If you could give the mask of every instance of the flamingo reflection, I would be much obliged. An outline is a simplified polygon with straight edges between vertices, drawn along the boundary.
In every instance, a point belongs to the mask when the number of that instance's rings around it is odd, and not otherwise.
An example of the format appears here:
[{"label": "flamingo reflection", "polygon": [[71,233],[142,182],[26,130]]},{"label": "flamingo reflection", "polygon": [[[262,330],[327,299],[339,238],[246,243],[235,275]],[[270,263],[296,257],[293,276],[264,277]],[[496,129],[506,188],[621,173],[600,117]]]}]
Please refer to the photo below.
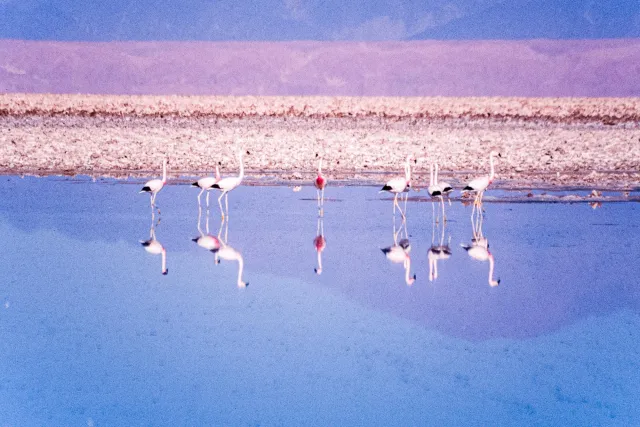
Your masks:
[{"label": "flamingo reflection", "polygon": [[[395,217],[394,216],[393,229],[393,245],[386,248],[382,248],[381,250],[385,255],[387,259],[394,263],[402,263],[405,270],[405,281],[407,285],[411,286],[416,279],[416,275],[411,276],[410,271],[411,260],[410,255],[411,246],[408,237],[406,225],[406,220],[403,216],[401,227],[396,231]],[[404,230],[404,236],[398,243],[398,236]]]},{"label": "flamingo reflection", "polygon": [[495,287],[500,283],[500,279],[496,280],[493,279],[495,260],[493,255],[489,250],[489,243],[486,237],[484,237],[482,230],[483,217],[482,208],[482,201],[471,217],[473,235],[471,243],[467,245],[462,244],[462,247],[466,250],[468,255],[474,259],[482,262],[487,261],[489,262],[488,282],[490,286]]},{"label": "flamingo reflection", "polygon": [[326,247],[326,240],[324,236],[323,223],[323,218],[318,216],[317,223],[317,231],[316,236],[313,241],[317,254],[317,261],[318,265],[317,268],[314,268],[314,272],[319,276],[322,272],[322,253]]},{"label": "flamingo reflection", "polygon": [[237,284],[238,288],[246,288],[250,283],[242,281],[242,277],[244,265],[244,261],[241,253],[229,245],[228,244],[228,218],[225,222],[224,218],[221,222],[221,231],[224,223],[225,229],[225,235],[223,239],[221,235],[219,235],[220,248],[216,250],[212,250],[215,254],[215,261],[220,264],[220,260],[231,261],[238,261],[238,269]]},{"label": "flamingo reflection", "polygon": [[[444,220],[445,216],[445,209],[444,204],[441,199],[442,213],[442,221],[437,220],[435,212],[435,201],[432,205],[432,237],[431,246],[428,252],[429,270],[429,280],[432,281],[438,278],[438,266],[437,262],[440,260],[445,260],[451,257],[450,236],[446,244],[444,243],[445,237],[446,221]],[[434,243],[436,228],[441,228],[441,235],[439,244]],[[439,223],[438,227],[436,227],[436,223]]]},{"label": "flamingo reflection", "polygon": [[166,263],[166,250],[160,242],[156,238],[155,230],[156,226],[160,224],[160,217],[157,223],[155,223],[155,215],[152,209],[151,225],[150,230],[150,238],[145,241],[139,241],[148,253],[156,255],[160,254],[162,257],[161,271],[163,275],[167,275],[168,271]]},{"label": "flamingo reflection", "polygon": [[198,237],[192,239],[197,245],[207,250],[212,251],[216,251],[221,248],[221,244],[219,238],[210,234],[209,231],[209,212],[208,208],[206,212],[205,227],[206,233],[202,231],[201,224],[202,209],[199,205],[198,214],[198,223],[197,228],[199,233]]}]

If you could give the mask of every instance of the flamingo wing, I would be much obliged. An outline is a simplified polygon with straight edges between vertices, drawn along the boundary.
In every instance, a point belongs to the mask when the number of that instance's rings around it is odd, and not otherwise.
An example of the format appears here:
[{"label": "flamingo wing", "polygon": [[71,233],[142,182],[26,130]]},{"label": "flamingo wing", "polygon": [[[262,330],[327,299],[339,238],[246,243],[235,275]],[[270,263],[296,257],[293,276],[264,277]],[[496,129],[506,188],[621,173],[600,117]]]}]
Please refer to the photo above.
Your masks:
[{"label": "flamingo wing", "polygon": [[488,186],[490,182],[490,181],[488,176],[485,176],[474,179],[467,184],[466,190],[477,191],[484,191]]},{"label": "flamingo wing", "polygon": [[229,191],[238,186],[241,180],[237,177],[228,177],[220,180],[211,187],[214,188],[219,189],[225,191]]},{"label": "flamingo wing", "polygon": [[400,193],[406,190],[407,184],[406,178],[398,177],[390,180],[386,183],[382,190],[387,191],[394,193]]}]

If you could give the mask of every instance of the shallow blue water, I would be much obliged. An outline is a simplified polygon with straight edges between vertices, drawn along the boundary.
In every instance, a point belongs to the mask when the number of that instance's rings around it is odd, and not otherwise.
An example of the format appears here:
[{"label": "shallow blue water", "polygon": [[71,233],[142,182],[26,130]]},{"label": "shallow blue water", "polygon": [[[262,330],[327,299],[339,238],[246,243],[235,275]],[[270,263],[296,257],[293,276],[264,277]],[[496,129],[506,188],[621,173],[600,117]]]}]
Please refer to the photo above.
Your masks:
[{"label": "shallow blue water", "polygon": [[[489,287],[489,263],[472,259],[460,245],[472,242],[471,206],[446,205],[445,243],[450,237],[451,257],[438,262],[438,277],[430,281],[427,250],[441,239],[441,223],[432,225],[432,202],[409,200],[406,227],[411,246],[409,271],[417,280],[407,287],[403,263],[391,263],[380,249],[394,244],[394,225],[390,200],[365,187],[328,188],[323,224],[326,247],[322,253],[322,275],[316,275],[317,255],[314,245],[318,225],[314,189],[307,187],[297,194],[284,187],[242,187],[231,193],[227,243],[242,255],[244,288],[237,287],[238,261],[221,261],[191,240],[199,235],[196,189],[170,185],[158,195],[161,222],[155,227],[155,237],[166,250],[168,276],[161,275],[161,256],[147,253],[138,241],[149,239],[151,219],[147,196],[137,194],[138,184],[4,177],[0,181],[0,275],[0,425],[365,425],[524,425],[636,425],[640,423],[640,314],[638,224],[640,205],[632,203],[605,204],[595,211],[585,204],[486,204],[482,230],[495,261],[493,279],[500,279],[500,286]],[[210,234],[217,235],[221,223],[215,197],[211,199]],[[401,239],[405,230],[399,216],[394,223]],[[205,233],[206,212],[202,211],[201,228]]]}]

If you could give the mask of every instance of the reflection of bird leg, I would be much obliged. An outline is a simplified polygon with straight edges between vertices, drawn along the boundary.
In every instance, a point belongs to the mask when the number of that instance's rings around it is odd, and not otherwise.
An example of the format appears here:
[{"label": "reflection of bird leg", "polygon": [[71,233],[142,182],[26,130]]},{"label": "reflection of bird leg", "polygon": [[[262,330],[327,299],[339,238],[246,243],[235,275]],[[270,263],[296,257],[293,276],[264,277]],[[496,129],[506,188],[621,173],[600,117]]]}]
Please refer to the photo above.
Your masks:
[{"label": "reflection of bird leg", "polygon": [[226,193],[223,191],[219,197],[218,200],[222,220],[224,220],[225,216],[222,205],[221,200],[225,195]]},{"label": "reflection of bird leg", "polygon": [[203,236],[204,235],[201,228],[201,217],[202,209],[200,205],[198,207],[198,219],[197,228],[200,235],[201,236]]},{"label": "reflection of bird leg", "polygon": [[393,207],[393,211],[394,215],[395,215],[397,200],[397,194],[395,194],[394,197]]},{"label": "reflection of bird leg", "polygon": [[[203,187],[200,192],[198,194],[197,198],[198,202],[198,206],[201,207],[201,196],[204,191],[205,191]],[[207,194],[208,196],[208,193]]]},{"label": "reflection of bird leg", "polygon": [[404,194],[404,212],[406,213],[408,197],[408,192]]},{"label": "reflection of bird leg", "polygon": [[227,217],[229,216],[228,201],[228,193],[226,193],[225,196],[225,208]]},{"label": "reflection of bird leg", "polygon": [[207,211],[209,208],[209,199],[210,191],[207,191],[206,201]]},{"label": "reflection of bird leg", "polygon": [[497,280],[493,280],[494,266],[494,258],[492,254],[489,254],[489,276],[488,281],[491,287],[495,287],[495,286],[499,285],[500,281],[499,279]]},{"label": "reflection of bird leg", "polygon": [[447,220],[446,219],[444,203],[444,196],[441,196],[440,199],[441,199],[442,211],[443,224],[446,223]]},{"label": "reflection of bird leg", "polygon": [[435,208],[433,203],[431,203],[432,209],[432,238],[431,243],[433,247],[434,242],[435,230],[435,223],[436,225],[435,218]]},{"label": "reflection of bird leg", "polygon": [[317,194],[317,206],[319,210],[321,206],[320,199],[320,190],[318,189],[316,190]]}]

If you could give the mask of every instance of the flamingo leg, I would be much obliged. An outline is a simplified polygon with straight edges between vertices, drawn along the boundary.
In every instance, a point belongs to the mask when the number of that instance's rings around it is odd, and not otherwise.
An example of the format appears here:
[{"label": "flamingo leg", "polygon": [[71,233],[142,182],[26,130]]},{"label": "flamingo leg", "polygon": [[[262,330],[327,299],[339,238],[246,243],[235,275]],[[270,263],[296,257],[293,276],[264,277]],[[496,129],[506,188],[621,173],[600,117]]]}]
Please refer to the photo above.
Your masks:
[{"label": "flamingo leg", "polygon": [[225,196],[225,201],[226,213],[227,217],[229,216],[228,203],[228,193],[226,193]]},{"label": "flamingo leg", "polygon": [[204,189],[201,189],[201,190],[198,195],[197,200],[198,198],[198,204],[200,208],[201,202],[201,196],[204,191]]},{"label": "flamingo leg", "polygon": [[394,215],[395,215],[397,200],[397,194],[395,194],[394,197],[393,207],[393,211]]},{"label": "flamingo leg", "polygon": [[220,207],[221,217],[223,221],[225,217],[225,216],[222,205],[221,200],[224,196],[226,193],[224,192],[223,191],[218,199],[219,207]]},{"label": "flamingo leg", "polygon": [[405,193],[404,198],[404,211],[406,212],[408,197],[408,193],[409,192]]},{"label": "flamingo leg", "polygon": [[209,207],[209,199],[210,191],[207,191],[206,202],[207,210]]},{"label": "flamingo leg", "polygon": [[317,191],[317,206],[319,209],[321,205],[320,202],[320,191],[319,189],[315,190]]}]

